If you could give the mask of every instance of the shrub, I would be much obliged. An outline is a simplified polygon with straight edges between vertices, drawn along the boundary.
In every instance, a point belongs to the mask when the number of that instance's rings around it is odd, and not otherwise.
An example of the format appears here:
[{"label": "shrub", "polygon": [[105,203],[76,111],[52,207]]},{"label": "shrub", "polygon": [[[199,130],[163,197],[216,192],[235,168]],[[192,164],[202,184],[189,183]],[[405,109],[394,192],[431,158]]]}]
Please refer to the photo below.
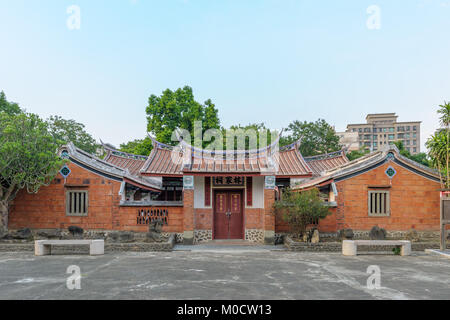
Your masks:
[{"label": "shrub", "polygon": [[284,221],[288,223],[290,228],[293,233],[302,237],[306,234],[307,228],[313,221],[317,221],[324,218],[331,213],[319,196],[319,191],[316,189],[300,192],[298,192],[288,189],[283,192],[281,200],[274,202],[274,210],[276,214],[281,214]]}]

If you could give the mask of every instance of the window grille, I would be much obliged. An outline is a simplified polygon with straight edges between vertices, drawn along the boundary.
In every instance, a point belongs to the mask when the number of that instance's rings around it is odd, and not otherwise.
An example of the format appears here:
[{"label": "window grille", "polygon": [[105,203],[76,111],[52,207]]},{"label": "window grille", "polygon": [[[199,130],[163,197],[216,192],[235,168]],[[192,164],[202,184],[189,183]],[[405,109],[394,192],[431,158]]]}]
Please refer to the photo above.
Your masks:
[{"label": "window grille", "polygon": [[368,194],[368,212],[369,216],[389,216],[390,214],[390,200],[389,191],[369,191]]},{"label": "window grille", "polygon": [[71,190],[66,192],[66,216],[87,216],[88,214],[89,201],[88,196],[88,191]]}]

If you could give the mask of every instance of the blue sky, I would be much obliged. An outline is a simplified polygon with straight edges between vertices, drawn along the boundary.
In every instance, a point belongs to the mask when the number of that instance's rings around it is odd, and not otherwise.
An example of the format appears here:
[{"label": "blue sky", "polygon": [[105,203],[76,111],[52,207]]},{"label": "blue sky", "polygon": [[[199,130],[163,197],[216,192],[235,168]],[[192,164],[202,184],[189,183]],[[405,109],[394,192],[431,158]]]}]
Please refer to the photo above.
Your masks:
[{"label": "blue sky", "polygon": [[[245,0],[169,0],[163,1],[135,0],[0,0],[0,90],[4,90],[9,100],[18,102],[29,111],[45,117],[56,114],[82,122],[94,137],[117,145],[132,139],[145,137],[146,128],[145,108],[150,94],[159,94],[166,88],[174,89],[187,85],[192,86],[198,102],[211,98],[218,108],[223,126],[261,122],[272,128],[282,128],[295,119],[313,121],[322,117],[341,131],[348,123],[363,123],[366,113],[397,112],[400,121],[422,120],[422,145],[438,125],[436,106],[450,99],[450,0],[339,0]],[[66,11],[71,4],[81,8],[81,29],[69,30],[65,24],[69,16]],[[369,16],[366,11],[371,4],[381,8],[381,29],[369,30],[365,24]]]}]

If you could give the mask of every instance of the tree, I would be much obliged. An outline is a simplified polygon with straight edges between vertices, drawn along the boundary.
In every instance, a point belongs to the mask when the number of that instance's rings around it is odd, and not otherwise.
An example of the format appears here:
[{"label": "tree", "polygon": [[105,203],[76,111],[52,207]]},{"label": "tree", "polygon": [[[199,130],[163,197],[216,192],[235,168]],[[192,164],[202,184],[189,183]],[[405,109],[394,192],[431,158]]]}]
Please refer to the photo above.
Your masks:
[{"label": "tree", "polygon": [[[243,148],[238,142],[243,136],[244,140],[244,149],[246,150],[263,148],[270,145],[273,141],[272,142],[272,138],[276,137],[276,131],[271,131],[266,127],[264,123],[255,123],[244,126],[240,124],[231,126],[229,130],[222,128],[222,133],[224,141],[223,145],[225,150],[227,147],[227,138],[228,134],[232,133],[236,138],[234,142],[233,147],[235,150]],[[250,145],[250,140],[254,140],[251,143],[253,145]]]},{"label": "tree", "polygon": [[419,153],[415,155],[412,155],[404,146],[403,142],[401,141],[394,142],[401,155],[414,161],[426,166],[430,166],[429,162],[425,153]]},{"label": "tree", "polygon": [[0,113],[3,112],[4,112],[11,115],[16,115],[22,112],[22,111],[17,103],[7,101],[5,93],[2,90],[0,93]]},{"label": "tree", "polygon": [[450,172],[449,168],[450,154],[450,120],[450,103],[444,101],[444,105],[439,105],[438,114],[440,114],[440,124],[445,128],[446,134],[445,160],[446,182],[446,188],[450,182]]},{"label": "tree", "polygon": [[368,154],[369,154],[370,151],[366,148],[362,147],[358,150],[354,150],[346,154],[347,158],[351,161],[355,160],[356,159],[360,158]]},{"label": "tree", "polygon": [[306,233],[308,225],[313,221],[324,218],[331,213],[320,198],[318,189],[314,189],[298,192],[287,189],[282,194],[281,200],[275,202],[273,206],[276,214],[282,214],[283,220],[288,223],[293,233],[301,237]]},{"label": "tree", "polygon": [[294,142],[300,138],[301,138],[300,151],[303,156],[313,156],[323,154],[340,150],[339,138],[336,134],[334,128],[322,119],[320,119],[315,122],[303,122],[296,120],[290,124],[287,128],[292,134],[280,140],[280,145],[287,145]]},{"label": "tree", "polygon": [[90,134],[85,131],[85,127],[83,124],[79,123],[74,120],[68,120],[64,119],[59,116],[52,116],[47,120],[49,127],[49,132],[53,135],[55,139],[63,141],[65,143],[72,142],[76,146],[81,149],[91,154],[95,154],[99,145],[97,144],[95,140]]},{"label": "tree", "polygon": [[429,151],[430,163],[432,167],[438,170],[440,176],[441,184],[441,188],[449,188],[449,184],[448,180],[442,179],[448,175],[448,167],[446,167],[446,161],[448,145],[447,142],[447,133],[443,130],[439,130],[427,140],[426,145]]},{"label": "tree", "polygon": [[150,153],[153,147],[152,142],[150,138],[147,137],[143,139],[137,139],[120,145],[120,146],[119,150],[123,152],[129,153],[131,154],[148,156]]},{"label": "tree", "polygon": [[195,101],[192,88],[186,85],[183,89],[179,88],[174,92],[167,88],[161,96],[151,95],[148,101],[148,105],[146,109],[148,123],[147,130],[160,142],[173,145],[172,136],[173,132],[178,128],[184,129],[190,132],[192,141],[194,137],[194,121],[202,121],[202,125],[203,133],[210,128],[220,129],[220,122],[218,116],[218,111],[210,99],[201,104]]},{"label": "tree", "polygon": [[0,228],[7,228],[10,203],[21,189],[25,189],[31,193],[36,193],[41,186],[48,185],[54,178],[64,162],[57,156],[57,151],[62,142],[57,140],[48,130],[48,125],[36,115],[27,113],[13,114],[8,114],[5,112],[0,112],[0,212],[1,216],[0,223]]}]

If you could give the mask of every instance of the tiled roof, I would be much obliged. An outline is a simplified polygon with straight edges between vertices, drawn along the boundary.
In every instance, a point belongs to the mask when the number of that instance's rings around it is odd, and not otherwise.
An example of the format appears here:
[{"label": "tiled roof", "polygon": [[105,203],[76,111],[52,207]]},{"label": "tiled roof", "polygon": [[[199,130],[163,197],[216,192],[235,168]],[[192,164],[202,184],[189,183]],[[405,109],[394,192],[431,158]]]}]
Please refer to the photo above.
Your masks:
[{"label": "tiled roof", "polygon": [[182,168],[183,160],[183,156],[177,156],[177,154],[172,152],[173,150],[166,148],[162,148],[158,146],[154,146],[146,162],[142,167],[140,172],[144,175],[179,176],[183,175]]},{"label": "tiled roof", "polygon": [[331,153],[312,157],[305,157],[305,161],[312,170],[315,175],[318,175],[323,172],[329,170],[336,168],[349,162],[348,158],[346,157],[345,153],[342,149],[341,151]]},{"label": "tiled roof", "polygon": [[155,144],[154,148],[148,159],[142,168],[141,174],[146,175],[163,175],[168,176],[173,175],[180,176],[184,174],[269,174],[280,176],[309,176],[313,173],[297,149],[293,148],[270,155],[267,151],[259,153],[236,151],[242,158],[233,155],[233,159],[227,159],[222,156],[212,157],[210,153],[203,155],[201,151],[195,150],[193,156],[186,159],[182,155],[178,156],[178,151],[173,152],[173,149]]},{"label": "tiled roof", "polygon": [[133,175],[139,175],[140,171],[146,160],[141,158],[135,159],[137,158],[133,158],[117,155],[114,154],[114,153],[110,153],[105,157],[105,161],[114,165],[121,168],[126,169]]},{"label": "tiled roof", "polygon": [[362,157],[346,163],[332,169],[323,172],[318,176],[308,179],[304,179],[296,185],[295,189],[306,189],[327,182],[344,180],[350,178],[356,174],[370,170],[389,161],[393,161],[398,164],[405,167],[409,170],[416,173],[438,182],[439,180],[439,175],[436,170],[426,167],[410,159],[403,157],[395,146],[389,147],[388,146],[383,150],[371,153]]},{"label": "tiled roof", "polygon": [[118,181],[126,181],[129,183],[134,184],[157,191],[161,190],[162,186],[162,182],[157,178],[144,177],[138,174],[132,174],[127,167],[121,167],[111,162],[100,159],[95,156],[75,147],[73,143],[69,143],[66,145],[61,147],[59,151],[60,155],[65,150],[69,155],[69,160],[87,169],[99,174],[109,177]]}]

